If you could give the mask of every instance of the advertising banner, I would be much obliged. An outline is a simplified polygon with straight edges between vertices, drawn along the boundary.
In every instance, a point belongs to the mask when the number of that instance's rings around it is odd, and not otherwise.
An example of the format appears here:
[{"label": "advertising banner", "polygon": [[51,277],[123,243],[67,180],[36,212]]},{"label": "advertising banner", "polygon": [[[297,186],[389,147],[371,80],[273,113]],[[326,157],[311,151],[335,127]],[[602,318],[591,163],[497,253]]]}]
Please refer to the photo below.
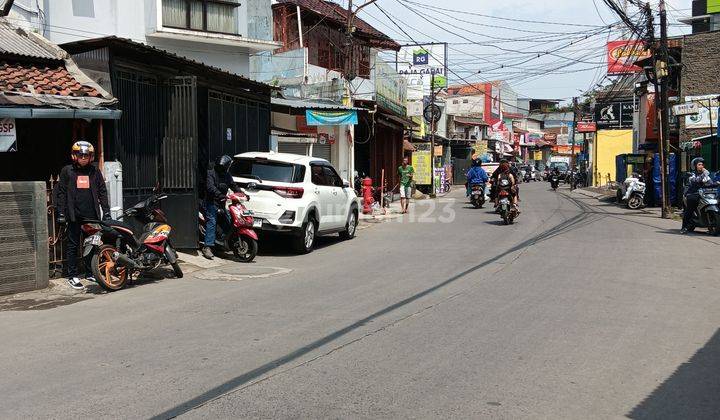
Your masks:
[{"label": "advertising banner", "polygon": [[596,125],[598,129],[624,129],[633,127],[634,106],[632,102],[615,102],[613,103],[596,105],[595,114]]},{"label": "advertising banner", "polygon": [[720,0],[707,0],[707,13],[710,14],[720,13]]},{"label": "advertising banner", "polygon": [[308,126],[323,126],[346,125],[358,125],[358,120],[357,111],[328,111],[306,110],[306,118]]},{"label": "advertising banner", "polygon": [[17,137],[16,124],[14,118],[0,118],[0,152],[17,152]]},{"label": "advertising banner", "polygon": [[685,127],[688,129],[700,129],[714,127],[718,124],[718,105],[719,107],[718,99],[719,95],[706,95],[702,96],[689,96],[685,97],[686,102],[693,102],[698,104],[697,111],[698,113],[694,115],[687,115],[685,118]]},{"label": "advertising banner", "polygon": [[577,132],[580,133],[585,133],[596,132],[597,130],[597,126],[595,122],[578,122],[577,127]]},{"label": "advertising banner", "polygon": [[375,86],[376,100],[379,106],[389,110],[399,116],[405,117],[407,114],[406,106],[407,98],[407,80],[396,72],[392,66],[378,59],[375,64]]},{"label": "advertising banner", "polygon": [[438,43],[434,44],[408,45],[402,46],[397,55],[397,73],[402,75],[407,79],[408,89],[408,99],[417,100],[422,98],[431,94],[431,78],[432,74],[436,74],[435,81],[436,88],[447,86],[447,60],[446,56],[447,44],[443,43]]},{"label": "advertising banner", "polygon": [[612,41],[607,43],[607,55],[608,69],[607,73],[610,75],[617,75],[637,73],[643,70],[634,64],[638,60],[651,57],[651,52],[646,49],[642,41],[626,41]]},{"label": "advertising banner", "polygon": [[534,151],[534,159],[532,160],[538,161],[542,161],[543,159],[542,155],[542,151]]},{"label": "advertising banner", "polygon": [[431,154],[430,150],[419,150],[412,153],[412,160],[411,164],[415,171],[413,178],[417,185],[431,185],[431,179],[432,168],[431,161]]}]

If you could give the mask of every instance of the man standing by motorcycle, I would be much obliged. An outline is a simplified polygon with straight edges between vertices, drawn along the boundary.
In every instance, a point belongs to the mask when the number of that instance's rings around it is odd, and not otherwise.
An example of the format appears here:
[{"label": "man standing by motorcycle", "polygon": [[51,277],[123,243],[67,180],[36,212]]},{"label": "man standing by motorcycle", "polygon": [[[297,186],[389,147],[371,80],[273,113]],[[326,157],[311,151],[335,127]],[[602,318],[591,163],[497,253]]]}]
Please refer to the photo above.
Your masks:
[{"label": "man standing by motorcycle", "polygon": [[[219,206],[226,201],[228,188],[236,192],[240,190],[239,186],[235,183],[229,172],[233,160],[230,156],[222,155],[215,160],[214,168],[207,170],[206,187],[204,201],[205,216],[207,221],[206,226],[204,242],[204,246],[201,251],[203,256],[208,259],[213,259],[213,255],[211,247],[215,247],[218,210]],[[228,224],[230,220],[220,220],[221,224]]]},{"label": "man standing by motorcycle", "polygon": [[686,204],[683,215],[683,221],[681,231],[682,235],[686,233],[694,228],[693,223],[693,218],[699,203],[699,189],[713,184],[713,181],[708,170],[704,169],[704,158],[696,158],[691,161],[691,165],[693,171],[688,181],[688,185],[685,197]]},{"label": "man standing by motorcycle", "polygon": [[94,147],[87,141],[78,141],[72,146],[71,153],[72,164],[66,166],[61,170],[57,189],[57,223],[62,224],[67,224],[67,242],[66,246],[67,256],[67,284],[75,290],[83,290],[84,286],[78,278],[78,259],[81,237],[81,227],[84,220],[110,220],[109,202],[104,178],[101,172],[91,164],[94,159]]}]

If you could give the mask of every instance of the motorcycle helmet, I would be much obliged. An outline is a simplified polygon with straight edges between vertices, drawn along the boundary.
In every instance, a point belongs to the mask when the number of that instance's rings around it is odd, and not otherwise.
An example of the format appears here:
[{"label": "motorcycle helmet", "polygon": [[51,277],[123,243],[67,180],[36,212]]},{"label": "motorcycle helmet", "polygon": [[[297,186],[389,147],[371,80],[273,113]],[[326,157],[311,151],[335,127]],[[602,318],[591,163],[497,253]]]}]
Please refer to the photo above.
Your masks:
[{"label": "motorcycle helmet", "polygon": [[92,162],[94,159],[94,148],[92,144],[86,141],[78,141],[73,144],[71,151],[71,158],[74,163],[78,163],[78,159],[82,156],[89,155],[89,162]]},{"label": "motorcycle helmet", "polygon": [[227,173],[233,161],[233,160],[230,156],[226,155],[222,155],[217,158],[215,162],[215,170],[220,173]]},{"label": "motorcycle helmet", "polygon": [[472,162],[472,167],[480,167],[482,166],[482,162],[478,159],[474,159]]},{"label": "motorcycle helmet", "polygon": [[697,166],[699,163],[703,163],[704,165],[705,161],[704,158],[700,157],[696,157],[698,158],[694,158],[691,162],[691,167],[693,171],[697,170]]}]

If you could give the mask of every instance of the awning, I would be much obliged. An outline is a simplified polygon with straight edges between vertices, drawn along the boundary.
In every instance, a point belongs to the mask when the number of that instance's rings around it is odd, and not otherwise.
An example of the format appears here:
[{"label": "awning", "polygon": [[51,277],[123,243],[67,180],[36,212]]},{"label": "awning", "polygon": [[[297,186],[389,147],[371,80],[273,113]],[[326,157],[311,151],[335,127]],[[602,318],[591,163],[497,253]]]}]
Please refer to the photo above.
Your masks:
[{"label": "awning", "polygon": [[379,111],[376,115],[381,118],[391,121],[400,125],[406,127],[410,128],[419,126],[419,124],[415,122],[410,119],[401,117],[396,115],[385,113]]},{"label": "awning", "polygon": [[403,141],[403,150],[406,151],[416,151],[416,149],[415,147],[409,140],[405,139]]},{"label": "awning", "polygon": [[96,109],[92,110],[82,109],[41,108],[1,107],[0,108],[0,118],[35,119],[78,119],[101,120],[120,120],[123,111],[114,109]]},{"label": "awning", "polygon": [[367,111],[364,108],[350,107],[328,100],[316,100],[296,99],[292,99],[273,97],[271,100],[273,111],[282,112],[292,109],[304,111],[309,109],[314,110],[346,111],[348,110],[359,111]]}]

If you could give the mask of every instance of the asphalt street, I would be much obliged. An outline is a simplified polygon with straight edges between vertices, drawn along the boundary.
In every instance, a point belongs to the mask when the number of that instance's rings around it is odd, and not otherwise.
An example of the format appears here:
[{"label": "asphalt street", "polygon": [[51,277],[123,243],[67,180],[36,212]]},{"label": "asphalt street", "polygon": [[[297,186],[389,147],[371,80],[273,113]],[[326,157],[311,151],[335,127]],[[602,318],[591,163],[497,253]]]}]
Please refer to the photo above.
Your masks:
[{"label": "asphalt street", "polygon": [[563,190],[553,193],[544,182],[522,185],[522,214],[515,225],[503,226],[499,217],[486,209],[472,209],[459,190],[437,200],[414,203],[411,215],[362,228],[356,239],[346,242],[330,237],[311,255],[294,256],[280,242],[266,243],[254,265],[235,264],[193,273],[185,277],[145,283],[122,291],[50,309],[0,312],[0,418],[547,418],[720,419],[720,280],[717,275],[718,240],[703,234],[678,236],[679,224],[645,212],[634,212]]}]

